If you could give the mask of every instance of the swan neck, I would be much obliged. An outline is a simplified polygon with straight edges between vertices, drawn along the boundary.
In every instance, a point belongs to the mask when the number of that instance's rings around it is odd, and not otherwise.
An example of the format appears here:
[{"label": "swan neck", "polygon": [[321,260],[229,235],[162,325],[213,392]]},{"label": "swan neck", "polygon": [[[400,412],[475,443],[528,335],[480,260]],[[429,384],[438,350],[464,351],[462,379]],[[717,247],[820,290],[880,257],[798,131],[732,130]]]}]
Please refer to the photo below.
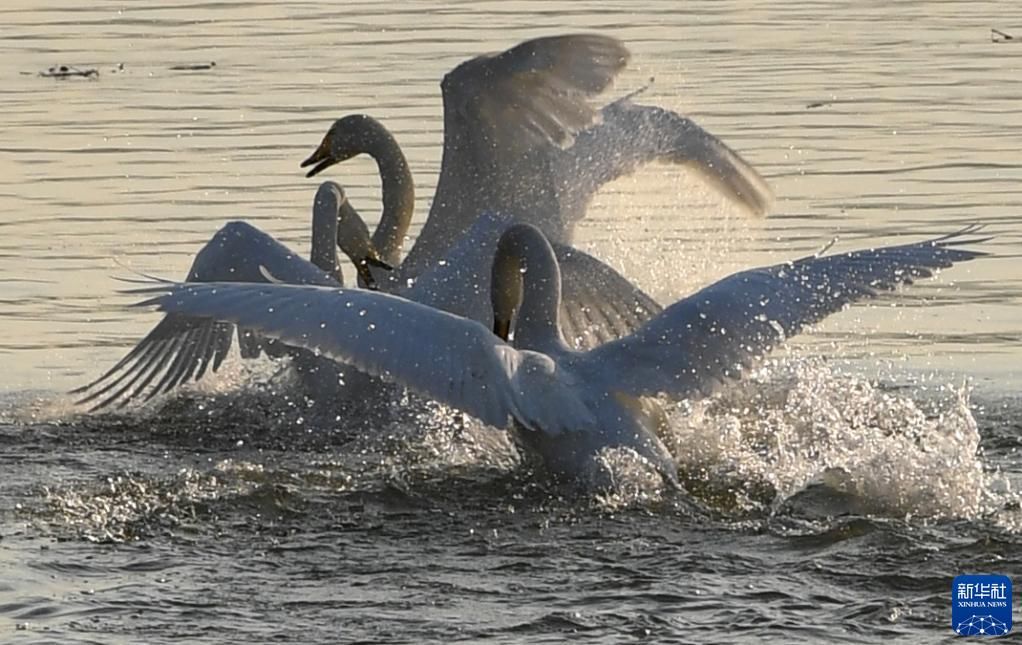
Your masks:
[{"label": "swan neck", "polygon": [[527,269],[523,277],[522,302],[515,329],[515,341],[519,346],[548,352],[555,348],[562,348],[566,346],[560,332],[559,312],[561,295],[561,279],[558,267],[555,263],[551,265],[552,270]]},{"label": "swan neck", "polygon": [[380,135],[374,138],[374,144],[367,153],[376,161],[381,179],[383,208],[380,219],[372,239],[383,260],[395,267],[400,264],[403,244],[411,223],[415,203],[414,182],[407,161],[398,143],[388,131],[380,125]]},{"label": "swan neck", "polygon": [[502,236],[495,254],[492,280],[494,319],[505,319],[509,310],[516,309],[514,316],[514,345],[520,348],[550,353],[567,348],[560,331],[559,314],[561,295],[561,275],[554,252],[541,232],[529,225],[515,225]]},{"label": "swan neck", "polygon": [[312,263],[325,272],[339,280],[340,273],[337,252],[337,237],[339,206],[333,196],[326,198],[317,197],[313,210],[310,258]]}]

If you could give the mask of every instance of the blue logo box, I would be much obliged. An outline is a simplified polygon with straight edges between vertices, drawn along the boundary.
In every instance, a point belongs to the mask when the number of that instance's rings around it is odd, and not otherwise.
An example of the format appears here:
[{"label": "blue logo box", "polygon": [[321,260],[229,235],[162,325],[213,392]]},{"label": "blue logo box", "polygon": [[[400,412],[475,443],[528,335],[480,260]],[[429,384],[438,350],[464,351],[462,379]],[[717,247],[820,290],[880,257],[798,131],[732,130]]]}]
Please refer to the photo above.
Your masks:
[{"label": "blue logo box", "polygon": [[1006,575],[961,575],[954,578],[951,588],[952,612],[952,628],[959,636],[1001,636],[1010,632],[1012,625],[1012,582]]}]

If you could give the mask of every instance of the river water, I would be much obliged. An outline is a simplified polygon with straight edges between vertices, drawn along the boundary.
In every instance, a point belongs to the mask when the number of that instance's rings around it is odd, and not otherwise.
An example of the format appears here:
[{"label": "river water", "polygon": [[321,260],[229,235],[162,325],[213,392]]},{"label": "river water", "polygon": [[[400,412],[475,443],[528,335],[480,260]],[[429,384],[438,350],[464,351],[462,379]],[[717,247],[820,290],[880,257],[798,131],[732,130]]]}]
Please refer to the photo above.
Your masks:
[{"label": "river water", "polygon": [[[640,2],[362,3],[247,2],[37,3],[15,0],[1,8],[4,127],[0,133],[0,534],[0,643],[478,642],[942,642],[950,639],[950,581],[958,573],[999,572],[1022,580],[1019,435],[1022,428],[1022,237],[1017,228],[1022,205],[1021,24],[1010,2]],[[655,166],[605,188],[577,240],[666,303],[735,270],[815,252],[837,237],[836,250],[921,239],[980,222],[995,239],[981,245],[990,254],[871,306],[854,307],[795,341],[750,382],[674,412],[674,446],[689,493],[664,493],[637,476],[613,496],[594,498],[529,477],[500,432],[455,423],[444,410],[384,412],[363,420],[310,414],[271,377],[275,366],[229,364],[224,373],[182,396],[118,415],[84,415],[63,392],[100,374],[159,318],[130,308],[113,277],[134,270],[183,277],[195,252],[226,219],[244,218],[304,251],[315,183],[297,168],[335,117],[370,112],[396,133],[417,176],[418,222],[429,207],[442,141],[439,78],[462,59],[534,36],[582,29],[626,40],[634,57],[612,92],[624,93],[652,83],[641,99],[689,114],[737,149],[767,177],[779,198],[771,218],[750,221],[686,171]],[[327,171],[372,220],[379,202],[375,165],[361,158]],[[54,80],[37,73],[59,64],[97,69],[99,78]],[[1016,35],[1016,42],[992,42],[991,27]],[[169,69],[213,62],[208,70]]]}]

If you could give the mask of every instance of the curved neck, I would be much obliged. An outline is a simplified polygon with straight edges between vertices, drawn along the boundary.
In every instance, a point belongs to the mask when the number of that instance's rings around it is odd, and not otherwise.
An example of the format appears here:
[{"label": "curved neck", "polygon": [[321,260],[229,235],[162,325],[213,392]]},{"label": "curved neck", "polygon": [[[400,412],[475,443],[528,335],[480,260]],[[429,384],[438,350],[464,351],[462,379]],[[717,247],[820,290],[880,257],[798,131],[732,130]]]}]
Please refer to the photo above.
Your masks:
[{"label": "curved neck", "polygon": [[316,266],[340,282],[341,276],[337,255],[337,240],[338,220],[341,203],[341,197],[332,191],[320,189],[317,193],[313,208],[310,260]]},{"label": "curved neck", "polygon": [[[548,351],[554,347],[563,348],[565,343],[561,334],[559,319],[559,312],[561,297],[561,275],[556,261],[551,253],[551,261],[548,265],[545,257],[541,266],[533,260],[527,259],[523,285],[522,303],[515,326],[515,335],[516,345],[525,348],[542,349]],[[547,265],[550,269],[543,269],[542,265]]]},{"label": "curved neck", "polygon": [[404,240],[410,226],[415,203],[414,182],[407,161],[398,143],[381,124],[380,131],[365,151],[376,161],[381,179],[383,205],[380,220],[372,237],[373,243],[382,259],[393,266],[400,265]]},{"label": "curved neck", "polygon": [[561,334],[559,319],[561,296],[561,276],[556,257],[549,243],[540,231],[531,225],[514,225],[501,236],[495,256],[491,286],[495,318],[511,317],[510,312],[515,310],[514,321],[514,345],[519,348],[547,352],[566,349],[566,345]]}]

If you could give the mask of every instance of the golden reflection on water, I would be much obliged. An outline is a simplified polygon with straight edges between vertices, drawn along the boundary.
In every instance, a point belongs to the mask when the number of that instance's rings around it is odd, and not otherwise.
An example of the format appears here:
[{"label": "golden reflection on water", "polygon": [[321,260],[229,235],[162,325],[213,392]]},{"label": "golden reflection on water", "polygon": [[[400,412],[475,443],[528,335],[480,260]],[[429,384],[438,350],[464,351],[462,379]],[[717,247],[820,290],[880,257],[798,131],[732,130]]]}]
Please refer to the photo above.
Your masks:
[{"label": "golden reflection on water", "polygon": [[[655,79],[642,100],[686,112],[733,145],[768,176],[778,196],[776,215],[767,221],[745,221],[712,192],[678,169],[654,167],[606,188],[581,231],[579,243],[607,258],[662,300],[673,299],[708,280],[744,267],[813,252],[839,234],[838,250],[944,233],[979,220],[998,238],[985,247],[999,256],[956,268],[935,283],[919,285],[895,301],[916,307],[857,308],[834,319],[808,341],[822,350],[909,357],[910,367],[950,369],[1011,385],[1020,383],[1020,210],[1022,206],[1022,128],[1018,128],[1022,45],[991,43],[990,27],[1022,33],[1013,2],[757,2],[618,2],[612,10],[597,2],[414,2],[395,7],[371,3],[229,2],[89,3],[8,3],[1,10],[5,127],[0,130],[0,349],[5,368],[0,390],[65,389],[97,374],[159,318],[156,314],[128,310],[111,276],[126,273],[115,261],[158,275],[183,276],[195,251],[226,219],[244,217],[304,251],[314,183],[297,168],[335,117],[361,110],[382,119],[402,142],[418,180],[418,213],[426,213],[438,169],[441,138],[439,78],[462,59],[527,38],[561,31],[596,30],[627,40],[634,60],[613,91],[629,92]],[[375,220],[379,202],[375,166],[366,159],[331,169],[363,213]],[[40,78],[35,73],[61,63],[98,69],[98,80]],[[207,71],[172,71],[170,66],[217,62]]]}]

